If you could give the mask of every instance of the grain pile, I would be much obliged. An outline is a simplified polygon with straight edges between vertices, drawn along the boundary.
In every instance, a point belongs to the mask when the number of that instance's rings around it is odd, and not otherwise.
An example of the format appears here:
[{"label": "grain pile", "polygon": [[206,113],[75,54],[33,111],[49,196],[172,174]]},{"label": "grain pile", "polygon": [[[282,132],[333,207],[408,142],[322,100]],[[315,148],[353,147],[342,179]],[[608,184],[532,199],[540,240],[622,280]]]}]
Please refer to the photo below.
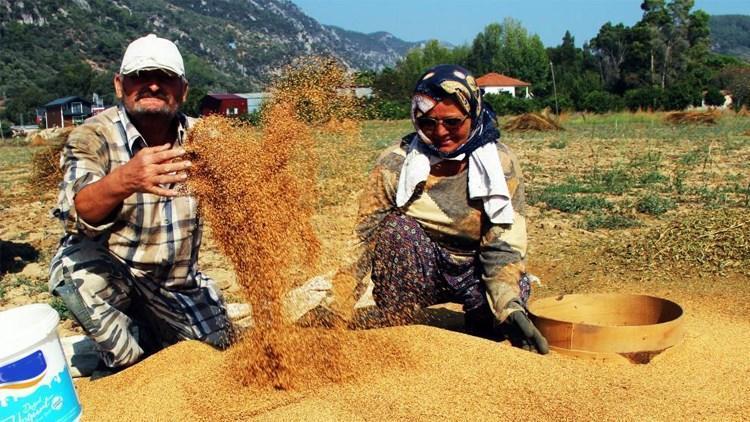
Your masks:
[{"label": "grain pile", "polygon": [[[87,420],[265,420],[269,421],[438,420],[618,420],[745,420],[750,411],[749,363],[750,323],[747,316],[715,314],[716,301],[675,297],[687,311],[687,336],[682,344],[659,355],[648,366],[579,360],[554,353],[540,356],[489,341],[433,327],[413,326],[350,332],[346,342],[392,342],[407,356],[418,357],[418,364],[411,366],[381,367],[377,362],[381,354],[372,354],[373,364],[360,365],[357,378],[307,391],[284,390],[234,389],[218,378],[224,375],[222,353],[196,342],[180,343],[115,376],[92,382],[84,381],[77,384]],[[729,304],[728,300],[713,294],[723,304]],[[652,294],[665,294],[657,288]]]},{"label": "grain pile", "polygon": [[504,130],[513,132],[516,131],[543,131],[564,130],[564,129],[555,118],[551,117],[548,113],[526,113],[509,119],[503,126]]},{"label": "grain pile", "polygon": [[194,164],[189,181],[189,188],[199,200],[201,211],[212,228],[215,241],[232,263],[246,300],[252,305],[254,325],[228,353],[226,372],[242,385],[269,386],[277,388],[308,388],[321,383],[343,380],[353,373],[348,357],[342,354],[340,337],[344,327],[330,330],[296,328],[287,321],[282,300],[286,293],[320,271],[318,266],[320,246],[311,223],[317,199],[318,160],[311,127],[338,132],[356,130],[356,125],[341,122],[355,117],[356,105],[355,98],[341,91],[350,83],[344,70],[332,60],[314,59],[297,63],[286,70],[271,90],[271,101],[264,106],[260,130],[243,123],[219,116],[204,118],[191,131],[185,145]]},{"label": "grain pile", "polygon": [[673,124],[716,124],[720,114],[715,111],[707,111],[703,112],[699,111],[686,111],[684,112],[674,112],[668,113],[665,117],[665,122]]}]

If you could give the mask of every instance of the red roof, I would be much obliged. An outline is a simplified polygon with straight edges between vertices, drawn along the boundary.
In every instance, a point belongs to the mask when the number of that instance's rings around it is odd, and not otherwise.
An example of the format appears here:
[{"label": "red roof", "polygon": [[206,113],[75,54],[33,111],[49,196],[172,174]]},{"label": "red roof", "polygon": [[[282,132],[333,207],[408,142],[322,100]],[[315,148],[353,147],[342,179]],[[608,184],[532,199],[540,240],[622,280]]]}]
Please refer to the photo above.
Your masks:
[{"label": "red roof", "polygon": [[477,79],[477,83],[479,87],[517,87],[530,86],[530,84],[526,82],[493,72],[491,72],[482,76]]}]

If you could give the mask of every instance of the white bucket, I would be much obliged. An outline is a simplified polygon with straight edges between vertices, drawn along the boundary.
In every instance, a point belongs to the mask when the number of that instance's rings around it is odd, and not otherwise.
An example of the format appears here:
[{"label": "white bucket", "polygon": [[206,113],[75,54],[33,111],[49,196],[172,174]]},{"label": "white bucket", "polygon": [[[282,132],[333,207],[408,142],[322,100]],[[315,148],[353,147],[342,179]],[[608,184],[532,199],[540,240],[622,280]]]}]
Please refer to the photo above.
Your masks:
[{"label": "white bucket", "polygon": [[0,312],[0,422],[37,421],[75,421],[80,418],[81,409],[56,330],[59,319],[57,312],[47,304],[31,304]]}]

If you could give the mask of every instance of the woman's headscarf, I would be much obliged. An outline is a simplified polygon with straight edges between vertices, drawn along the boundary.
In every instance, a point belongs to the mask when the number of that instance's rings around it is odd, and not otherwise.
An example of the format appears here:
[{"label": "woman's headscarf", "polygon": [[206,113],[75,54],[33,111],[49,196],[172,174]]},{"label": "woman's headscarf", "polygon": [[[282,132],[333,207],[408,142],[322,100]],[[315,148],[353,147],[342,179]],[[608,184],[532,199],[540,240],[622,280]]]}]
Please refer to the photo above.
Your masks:
[{"label": "woman's headscarf", "polygon": [[[427,180],[431,165],[445,159],[468,159],[468,196],[473,199],[482,199],[484,211],[493,224],[513,224],[514,212],[510,199],[510,195],[496,146],[500,134],[494,122],[495,113],[488,104],[483,104],[480,91],[473,76],[464,68],[454,65],[438,65],[428,70],[418,81],[412,98],[411,117],[417,132],[404,138],[407,148],[407,153],[399,177],[396,195],[396,206],[405,207],[413,195],[417,185]],[[467,141],[452,153],[444,154],[435,147],[429,137],[420,130],[417,124],[417,119],[428,113],[439,102],[449,97],[458,104],[471,118],[471,129]]]},{"label": "woman's headscarf", "polygon": [[[419,78],[412,97],[411,116],[416,133],[425,145],[428,152],[442,158],[452,158],[462,154],[469,154],[477,148],[490,142],[496,142],[500,134],[494,123],[495,113],[488,104],[483,104],[480,90],[473,76],[465,69],[456,65],[438,65],[428,70]],[[420,130],[417,124],[417,119],[425,115],[439,102],[447,98],[456,102],[471,119],[471,129],[467,142],[452,153],[444,154],[434,147],[429,137]]]}]

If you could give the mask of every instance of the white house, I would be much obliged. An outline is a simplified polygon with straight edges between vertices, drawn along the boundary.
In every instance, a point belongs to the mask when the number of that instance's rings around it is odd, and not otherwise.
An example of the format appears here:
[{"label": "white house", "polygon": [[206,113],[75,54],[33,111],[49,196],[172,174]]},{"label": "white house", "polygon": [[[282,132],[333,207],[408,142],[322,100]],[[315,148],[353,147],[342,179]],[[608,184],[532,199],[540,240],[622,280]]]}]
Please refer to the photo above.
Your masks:
[{"label": "white house", "polygon": [[257,111],[265,100],[270,99],[271,95],[270,93],[262,92],[256,92],[254,93],[240,93],[236,95],[245,99],[247,103],[247,113],[251,113]]},{"label": "white house", "polygon": [[526,82],[500,74],[494,72],[490,72],[476,79],[478,86],[483,89],[486,94],[497,94],[503,92],[509,93],[514,97],[519,96],[523,96],[523,98],[529,98],[532,96],[529,91],[530,84]]}]

